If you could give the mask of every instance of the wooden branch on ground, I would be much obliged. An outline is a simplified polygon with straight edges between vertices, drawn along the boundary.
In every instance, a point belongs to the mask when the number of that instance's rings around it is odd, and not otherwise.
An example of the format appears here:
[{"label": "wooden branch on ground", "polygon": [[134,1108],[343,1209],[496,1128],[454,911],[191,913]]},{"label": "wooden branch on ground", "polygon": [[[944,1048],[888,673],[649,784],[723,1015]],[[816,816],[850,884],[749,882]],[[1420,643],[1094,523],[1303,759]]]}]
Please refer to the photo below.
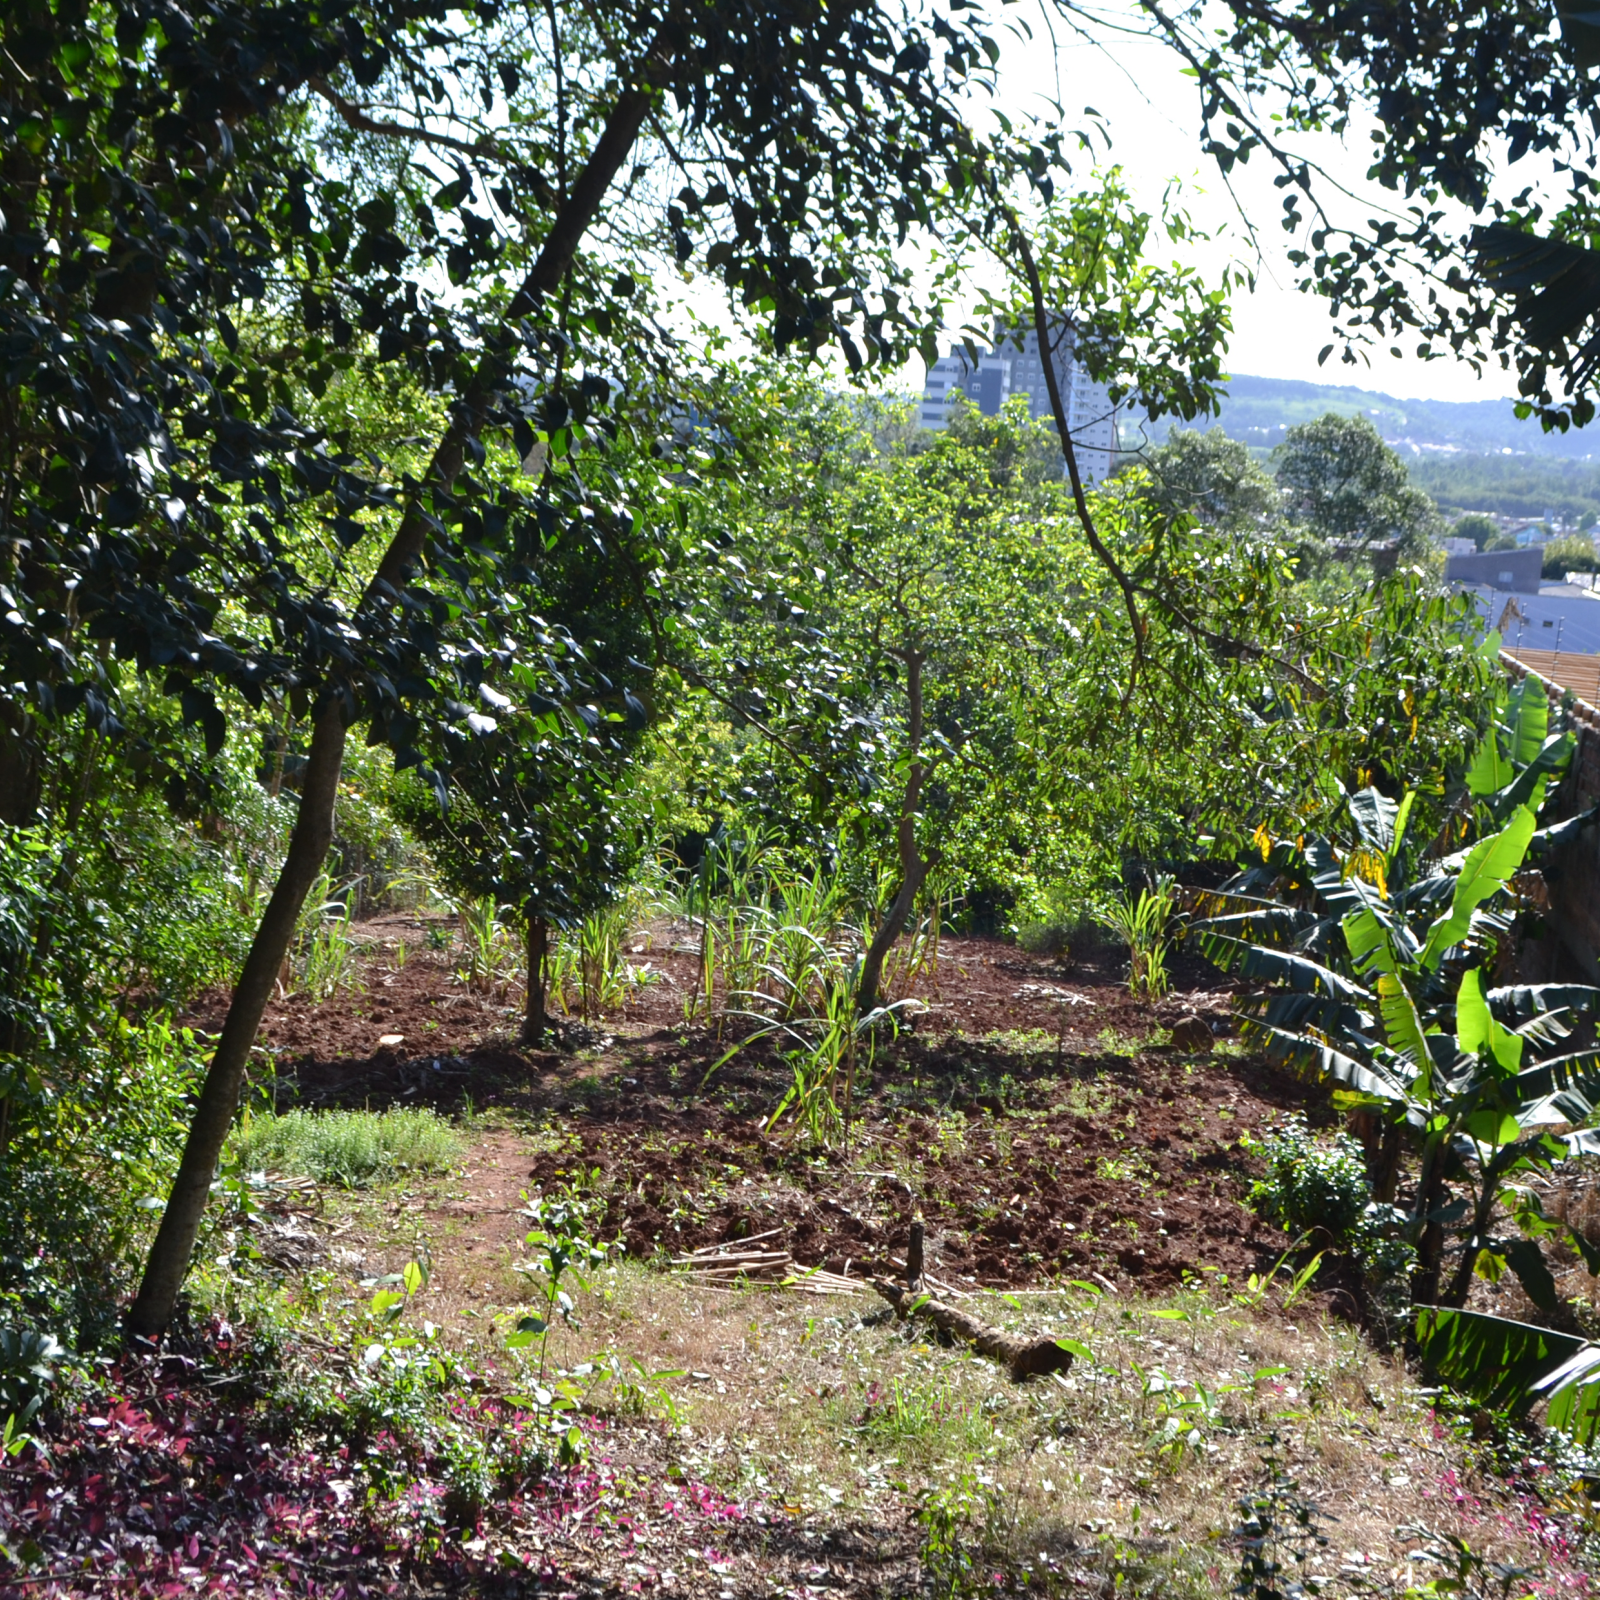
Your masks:
[{"label": "wooden branch on ground", "polygon": [[920,1214],[912,1221],[908,1243],[905,1285],[874,1277],[869,1281],[901,1318],[920,1317],[950,1336],[966,1341],[982,1354],[1005,1364],[1014,1379],[1069,1370],[1073,1357],[1053,1338],[1031,1340],[1009,1334],[927,1293],[924,1284],[935,1281],[926,1276],[924,1266],[924,1223]]},{"label": "wooden branch on ground", "polygon": [[1073,1356],[1051,1338],[1029,1339],[1007,1333],[949,1304],[888,1280],[875,1278],[870,1281],[879,1294],[887,1300],[901,1318],[918,1317],[928,1321],[947,1334],[971,1344],[980,1353],[1005,1364],[1014,1379],[1069,1370]]}]

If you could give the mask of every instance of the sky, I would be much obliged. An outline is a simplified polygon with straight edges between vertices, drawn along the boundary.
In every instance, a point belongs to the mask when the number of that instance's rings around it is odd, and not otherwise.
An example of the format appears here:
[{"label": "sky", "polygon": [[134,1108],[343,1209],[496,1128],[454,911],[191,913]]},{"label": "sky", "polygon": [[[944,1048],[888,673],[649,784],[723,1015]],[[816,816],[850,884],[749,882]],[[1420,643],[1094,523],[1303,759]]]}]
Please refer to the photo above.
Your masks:
[{"label": "sky", "polygon": [[[1043,109],[1042,98],[1059,99],[1069,118],[1088,105],[1106,117],[1113,139],[1112,159],[1122,164],[1137,198],[1149,209],[1157,206],[1168,183],[1176,177],[1184,183],[1188,210],[1197,222],[1221,233],[1215,246],[1188,259],[1217,271],[1228,255],[1256,257],[1243,235],[1239,210],[1199,145],[1198,95],[1174,52],[1151,41],[1118,40],[1114,49],[1100,50],[1058,34],[1059,56],[1038,32],[1038,8],[1020,4],[1013,15],[1032,19],[1037,38],[1003,43],[1000,65],[1003,104],[1022,111]],[[1466,363],[1451,360],[1394,359],[1381,349],[1370,352],[1371,365],[1344,366],[1337,351],[1319,368],[1316,357],[1332,336],[1332,326],[1322,301],[1297,293],[1280,225],[1281,199],[1260,156],[1234,173],[1234,190],[1259,229],[1267,248],[1253,295],[1239,290],[1233,304],[1235,331],[1228,362],[1233,373],[1359,386],[1410,399],[1481,400],[1513,395],[1513,376],[1495,369],[1480,380]],[[1353,189],[1381,193],[1365,183],[1359,130],[1345,145],[1330,137],[1306,146],[1330,173]]]}]

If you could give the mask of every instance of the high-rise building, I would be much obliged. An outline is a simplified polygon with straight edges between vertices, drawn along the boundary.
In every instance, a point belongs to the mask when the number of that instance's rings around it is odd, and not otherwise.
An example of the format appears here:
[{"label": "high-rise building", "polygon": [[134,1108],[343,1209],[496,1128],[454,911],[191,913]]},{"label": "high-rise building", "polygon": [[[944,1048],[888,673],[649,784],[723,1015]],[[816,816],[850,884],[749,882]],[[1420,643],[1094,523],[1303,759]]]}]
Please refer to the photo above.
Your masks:
[{"label": "high-rise building", "polygon": [[[1027,394],[1032,417],[1050,417],[1051,409],[1037,334],[1032,331],[1021,333],[996,325],[994,348],[972,360],[961,346],[955,346],[929,369],[920,411],[921,426],[934,429],[945,427],[954,397],[959,393],[986,415],[995,415],[1012,394]],[[1116,410],[1104,385],[1093,381],[1074,357],[1071,328],[1062,327],[1052,358],[1080,472],[1086,483],[1096,483],[1109,476],[1117,462]]]}]

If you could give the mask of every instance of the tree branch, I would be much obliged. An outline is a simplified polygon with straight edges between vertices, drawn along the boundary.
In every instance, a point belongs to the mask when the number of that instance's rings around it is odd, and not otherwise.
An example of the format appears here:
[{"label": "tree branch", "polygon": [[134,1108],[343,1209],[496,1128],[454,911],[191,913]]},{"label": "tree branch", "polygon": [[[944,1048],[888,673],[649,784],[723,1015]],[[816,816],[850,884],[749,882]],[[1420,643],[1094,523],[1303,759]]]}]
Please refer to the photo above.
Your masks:
[{"label": "tree branch", "polygon": [[345,98],[321,76],[314,76],[307,79],[308,86],[331,105],[353,130],[385,137],[401,138],[450,149],[479,158],[506,159],[486,133],[473,142],[468,142],[427,128],[383,121],[373,116],[369,110]]},{"label": "tree branch", "polygon": [[1066,461],[1076,514],[1094,553],[1119,586],[1134,636],[1134,676],[1142,663],[1147,626],[1139,610],[1134,584],[1100,537],[1087,503],[1053,359],[1050,341],[1050,322],[1038,266],[1027,236],[1014,209],[1003,201],[1001,206],[1027,278],[1043,372],[1054,421]]}]

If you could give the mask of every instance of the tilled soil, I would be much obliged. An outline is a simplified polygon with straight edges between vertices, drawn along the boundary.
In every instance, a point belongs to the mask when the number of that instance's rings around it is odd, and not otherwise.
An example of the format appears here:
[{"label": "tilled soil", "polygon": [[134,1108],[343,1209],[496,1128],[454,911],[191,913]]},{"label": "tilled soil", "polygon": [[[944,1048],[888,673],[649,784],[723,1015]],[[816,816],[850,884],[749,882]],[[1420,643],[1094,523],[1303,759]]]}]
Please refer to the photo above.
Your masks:
[{"label": "tilled soil", "polygon": [[[633,940],[631,962],[656,980],[633,987],[626,1005],[568,1031],[586,1044],[576,1054],[516,1048],[520,991],[477,992],[459,978],[440,923],[394,917],[363,924],[362,986],[316,1006],[300,995],[272,1006],[263,1030],[280,1104],[500,1106],[538,1134],[521,1172],[497,1150],[506,1183],[532,1191],[580,1185],[604,1200],[603,1227],[639,1258],[669,1255],[773,1230],[798,1261],[840,1271],[885,1271],[903,1251],[913,1214],[926,1218],[932,1269],[954,1283],[996,1287],[1093,1277],[1160,1289],[1195,1273],[1249,1274],[1286,1247],[1241,1205],[1254,1164],[1245,1141],[1288,1110],[1321,1102],[1320,1095],[1258,1060],[1214,1053],[1177,1054],[1158,1031],[1188,1014],[1207,1018],[1226,1050],[1228,991],[1199,964],[1174,974],[1181,990],[1154,1005],[1131,998],[1111,956],[1066,967],[987,939],[946,940],[936,975],[920,986],[916,1028],[889,1043],[859,1083],[849,1152],[811,1148],[791,1124],[768,1125],[793,1075],[770,1038],[725,1058],[737,1034],[683,1022],[696,964],[687,928],[660,927]],[[489,1205],[475,1228],[510,1240],[519,1228],[511,1207]],[[220,996],[190,1019],[200,1027],[220,1025]]]}]

